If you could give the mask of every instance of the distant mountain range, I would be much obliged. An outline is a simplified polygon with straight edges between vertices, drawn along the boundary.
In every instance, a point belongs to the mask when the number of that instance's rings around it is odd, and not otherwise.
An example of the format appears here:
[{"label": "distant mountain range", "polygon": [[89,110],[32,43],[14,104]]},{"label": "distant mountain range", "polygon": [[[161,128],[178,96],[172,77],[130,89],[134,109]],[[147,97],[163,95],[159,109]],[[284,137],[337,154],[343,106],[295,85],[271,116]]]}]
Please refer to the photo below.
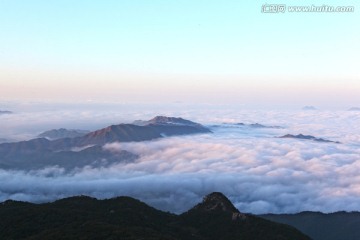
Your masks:
[{"label": "distant mountain range", "polygon": [[[113,125],[81,136],[61,138],[54,140],[49,140],[45,138],[39,138],[26,141],[0,144],[0,168],[7,169],[18,169],[25,170],[36,169],[56,165],[70,171],[73,167],[93,166],[108,166],[115,163],[127,162],[135,160],[137,155],[124,151],[117,153],[111,152],[102,148],[103,145],[114,142],[137,142],[162,138],[167,136],[182,135],[205,133],[212,133],[209,129],[197,123],[180,118],[158,116],[148,121],[143,121],[142,126],[131,124],[125,124]],[[54,134],[58,136],[62,134],[66,135],[70,131],[49,131]]]},{"label": "distant mountain range", "polygon": [[243,123],[239,122],[241,123],[224,123],[221,125],[214,125],[211,127],[228,127],[232,128],[237,127],[246,127],[256,129],[267,129],[265,128],[272,129],[283,129],[284,127],[273,125],[265,125],[258,123],[253,123],[249,124]]},{"label": "distant mountain range", "polygon": [[309,240],[310,238],[291,226],[277,223],[252,215],[240,213],[222,193],[212,193],[205,197],[203,201],[187,212],[179,215],[163,212],[153,208],[138,200],[128,197],[120,197],[111,199],[101,200],[83,196],[67,198],[50,203],[34,204],[9,200],[0,204],[0,239],[40,239],[44,240],[91,239],[160,240],[228,240],[240,239],[245,240]]},{"label": "distant mountain range", "polygon": [[316,107],[312,106],[305,106],[301,109],[304,110],[311,110],[309,111],[314,110],[318,110]]},{"label": "distant mountain range", "polygon": [[313,136],[309,135],[298,134],[298,135],[297,135],[288,134],[284,135],[278,138],[289,138],[305,140],[309,140],[318,142],[331,143],[338,143],[338,144],[341,142],[328,140],[321,138],[317,138]]},{"label": "distant mountain range", "polygon": [[298,229],[309,236],[315,240],[356,240],[360,239],[360,212],[339,212],[326,214],[318,212],[303,212],[295,214],[273,214],[259,215],[268,220],[290,225]]},{"label": "distant mountain range", "polygon": [[252,124],[236,123],[236,125],[245,126],[253,128],[270,128],[277,129],[281,129],[284,127],[278,126],[265,125],[257,123]]},{"label": "distant mountain range", "polygon": [[347,110],[349,111],[360,111],[360,107],[353,107],[349,109]]},{"label": "distant mountain range", "polygon": [[91,131],[84,130],[80,130],[70,129],[61,128],[59,129],[54,129],[46,131],[38,135],[39,138],[46,138],[50,140],[54,140],[62,138],[71,138],[80,137],[85,135]]},{"label": "distant mountain range", "polygon": [[0,110],[0,114],[11,114],[14,112],[8,111]]},{"label": "distant mountain range", "polygon": [[134,121],[133,124],[142,126],[157,125],[168,125],[173,126],[171,125],[182,126],[192,126],[198,128],[204,128],[201,124],[193,122],[192,121],[181,118],[170,117],[162,116],[158,116],[148,121],[138,120]]}]

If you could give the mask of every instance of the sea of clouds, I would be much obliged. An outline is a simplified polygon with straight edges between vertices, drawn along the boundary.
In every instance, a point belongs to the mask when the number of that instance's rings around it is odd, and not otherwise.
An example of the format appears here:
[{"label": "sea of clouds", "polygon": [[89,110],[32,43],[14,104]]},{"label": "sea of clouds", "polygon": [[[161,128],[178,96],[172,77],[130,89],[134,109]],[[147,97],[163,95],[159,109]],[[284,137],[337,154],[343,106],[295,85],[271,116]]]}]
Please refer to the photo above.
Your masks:
[{"label": "sea of clouds", "polygon": [[[238,109],[208,109],[204,106],[194,109],[184,109],[162,108],[141,111],[131,108],[123,109],[51,110],[47,109],[33,112],[23,112],[0,116],[0,138],[11,139],[23,139],[32,138],[42,131],[62,127],[93,130],[112,124],[150,118],[159,115],[178,116],[199,122],[210,127],[213,133],[178,137],[171,137],[152,141],[132,143],[110,143],[103,147],[110,151],[128,150],[141,156],[134,163],[115,165],[109,168],[89,168],[77,169],[69,173],[55,166],[29,172],[0,170],[0,201],[11,199],[35,202],[44,202],[75,195],[87,195],[99,198],[109,198],[121,195],[131,196],[140,199],[157,208],[177,213],[184,212],[201,200],[203,196],[214,191],[220,191],[227,195],[240,211],[254,213],[291,213],[307,210],[329,212],[342,210],[351,211],[360,211],[360,113],[347,111],[254,111]],[[341,142],[340,144],[291,139],[281,139],[276,137],[287,134],[306,134]],[[260,129],[224,124],[240,122],[282,126],[284,129]]]}]

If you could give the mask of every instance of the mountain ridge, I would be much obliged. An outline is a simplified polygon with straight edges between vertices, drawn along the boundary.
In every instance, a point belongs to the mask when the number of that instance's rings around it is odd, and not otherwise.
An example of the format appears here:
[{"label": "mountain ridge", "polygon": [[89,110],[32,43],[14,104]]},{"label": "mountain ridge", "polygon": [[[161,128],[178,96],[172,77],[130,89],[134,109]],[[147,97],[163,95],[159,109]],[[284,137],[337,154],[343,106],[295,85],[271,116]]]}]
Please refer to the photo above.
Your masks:
[{"label": "mountain ridge", "polygon": [[[74,196],[49,203],[35,204],[10,200],[0,203],[0,239],[40,239],[45,240],[50,239],[54,240],[61,239],[122,239],[133,240],[137,239],[152,240],[158,239],[169,240],[230,240],[234,239],[253,240],[308,240],[311,239],[294,228],[289,226],[272,222],[255,216],[247,215],[246,219],[233,219],[231,213],[219,210],[202,212],[198,209],[191,209],[186,213],[179,215],[160,211],[134,198],[123,196],[110,199],[99,200],[86,196]],[[202,203],[206,204],[215,200],[209,194]],[[224,196],[215,201],[232,203]]]},{"label": "mountain ridge", "polygon": [[287,134],[279,137],[280,138],[290,138],[294,139],[309,140],[317,142],[329,143],[333,143],[340,144],[340,142],[336,141],[326,140],[328,139],[319,138],[309,135],[298,134],[296,135],[291,134]]},{"label": "mountain ridge", "polygon": [[[124,124],[113,125],[76,137],[69,137],[52,140],[45,138],[37,138],[26,141],[3,143],[0,144],[0,168],[22,170],[29,170],[56,165],[61,167],[65,167],[66,170],[70,170],[75,167],[82,167],[77,163],[81,162],[85,166],[99,166],[101,159],[105,159],[104,164],[107,166],[118,163],[126,163],[135,159],[137,155],[124,151],[120,155],[116,155],[102,148],[105,144],[115,142],[137,142],[163,138],[169,136],[185,135],[205,133],[212,133],[209,129],[197,123],[180,118],[158,116],[149,120],[150,123],[144,126],[140,126],[132,124]],[[166,121],[180,122],[185,124],[166,124]],[[94,156],[88,155],[91,150]],[[74,149],[80,149],[80,151],[74,151]],[[89,147],[91,149],[84,150]]]},{"label": "mountain ridge", "polygon": [[37,137],[40,138],[46,138],[49,140],[54,140],[64,138],[70,138],[79,137],[91,132],[86,130],[72,129],[58,128],[60,129],[54,129],[48,130],[39,134]]},{"label": "mountain ridge", "polygon": [[13,112],[12,111],[4,110],[0,110],[0,115],[3,114],[12,114]]}]

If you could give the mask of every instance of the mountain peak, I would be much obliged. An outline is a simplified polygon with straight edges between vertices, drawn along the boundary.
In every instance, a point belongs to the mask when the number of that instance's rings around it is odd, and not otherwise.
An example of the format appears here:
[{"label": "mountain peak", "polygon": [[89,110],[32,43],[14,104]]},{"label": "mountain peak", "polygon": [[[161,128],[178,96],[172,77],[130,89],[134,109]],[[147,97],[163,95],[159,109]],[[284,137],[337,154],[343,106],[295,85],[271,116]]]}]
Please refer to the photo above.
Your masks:
[{"label": "mountain peak", "polygon": [[194,122],[187,120],[184,119],[180,117],[173,117],[161,116],[157,116],[150,120],[151,121],[157,122],[159,123],[163,122],[167,123],[171,122],[172,123],[181,123],[192,124],[190,123],[194,124]]},{"label": "mountain peak", "polygon": [[314,110],[318,110],[316,107],[312,106],[305,106],[301,109],[304,110],[310,110],[310,111]]},{"label": "mountain peak", "polygon": [[234,213],[239,213],[239,212],[234,206],[231,202],[226,196],[219,192],[214,192],[209,194],[204,197],[202,202],[195,206],[194,209],[202,211],[210,212],[215,211],[220,211]]},{"label": "mountain peak", "polygon": [[73,129],[69,129],[62,128],[58,129],[54,129],[46,131],[38,135],[38,137],[50,139],[48,140],[54,140],[62,138],[73,138],[83,136],[90,132],[89,131],[83,130]]},{"label": "mountain peak", "polygon": [[[219,212],[212,214],[200,211],[189,214],[177,215],[160,211],[136,199],[129,197],[119,197],[111,199],[98,200],[92,197],[80,196],[76,196],[52,202],[36,204],[11,201],[0,203],[1,228],[0,239],[72,239],[81,235],[82,239],[124,239],[124,235],[129,237],[125,239],[170,239],[177,240],[181,239],[204,240],[220,239],[225,240],[234,239],[253,240],[309,240],[311,239],[294,228],[255,217],[239,213]],[[212,193],[204,198],[205,203],[216,201],[224,204],[228,201],[226,197],[220,193]],[[14,230],[14,223],[17,224]]]},{"label": "mountain peak", "polygon": [[151,125],[179,125],[190,126],[194,126],[198,127],[202,125],[199,124],[179,117],[177,117],[158,116],[157,116],[147,121],[138,120],[133,123],[136,125],[144,126]]}]

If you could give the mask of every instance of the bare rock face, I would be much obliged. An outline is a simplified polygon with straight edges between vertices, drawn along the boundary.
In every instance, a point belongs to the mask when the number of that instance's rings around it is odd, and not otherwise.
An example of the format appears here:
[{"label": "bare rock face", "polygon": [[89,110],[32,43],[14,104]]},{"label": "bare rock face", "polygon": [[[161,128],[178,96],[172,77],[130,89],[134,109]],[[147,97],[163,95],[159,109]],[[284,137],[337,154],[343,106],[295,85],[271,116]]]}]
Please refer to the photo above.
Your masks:
[{"label": "bare rock face", "polygon": [[194,209],[202,211],[210,212],[213,211],[220,211],[234,213],[239,213],[239,210],[236,209],[228,198],[221,193],[219,192],[214,192],[204,197],[202,202],[195,206]]},{"label": "bare rock face", "polygon": [[236,239],[249,240],[285,240],[287,239],[292,240],[299,239],[310,240],[310,238],[304,235],[301,236],[295,233],[299,230],[280,224],[277,225],[269,221],[267,221],[251,214],[244,214],[237,210],[227,197],[219,192],[214,192],[202,198],[204,200],[194,207],[179,216],[181,224],[187,228],[185,229],[191,229],[191,234],[193,238],[188,239],[217,240],[232,240]]},{"label": "bare rock face", "polygon": [[234,221],[239,220],[246,220],[247,218],[246,214],[241,213],[231,202],[226,196],[219,192],[214,192],[210,194],[209,194],[204,197],[202,202],[198,204],[189,211],[188,213],[192,214],[192,213],[219,214],[228,216],[228,219],[230,219]]}]

